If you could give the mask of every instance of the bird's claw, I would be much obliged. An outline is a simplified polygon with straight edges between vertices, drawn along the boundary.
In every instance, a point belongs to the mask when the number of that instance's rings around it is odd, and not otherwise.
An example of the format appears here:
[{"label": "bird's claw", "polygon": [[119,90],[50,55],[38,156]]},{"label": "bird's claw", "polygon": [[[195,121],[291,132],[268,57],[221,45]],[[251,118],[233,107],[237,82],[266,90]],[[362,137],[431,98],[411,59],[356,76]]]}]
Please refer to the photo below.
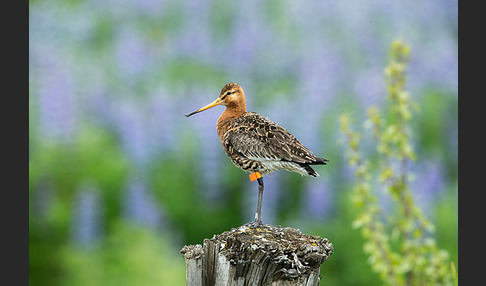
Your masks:
[{"label": "bird's claw", "polygon": [[246,223],[245,226],[249,227],[250,228],[254,228],[261,227],[263,224],[264,223],[260,220],[254,220],[254,221]]}]

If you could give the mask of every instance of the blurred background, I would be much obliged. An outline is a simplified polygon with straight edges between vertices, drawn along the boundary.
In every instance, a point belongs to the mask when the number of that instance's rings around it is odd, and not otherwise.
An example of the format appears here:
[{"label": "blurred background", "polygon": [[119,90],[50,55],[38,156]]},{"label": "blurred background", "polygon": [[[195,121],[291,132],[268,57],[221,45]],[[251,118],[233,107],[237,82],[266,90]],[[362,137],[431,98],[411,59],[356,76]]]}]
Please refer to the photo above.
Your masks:
[{"label": "blurred background", "polygon": [[257,185],[249,181],[248,174],[234,167],[225,154],[216,133],[216,121],[224,107],[217,107],[189,118],[183,116],[213,101],[227,82],[237,82],[245,89],[248,110],[257,112],[284,126],[317,155],[330,159],[330,165],[315,167],[321,177],[311,178],[284,171],[266,177],[263,204],[263,223],[294,227],[305,233],[330,238],[336,252],[322,265],[323,285],[380,285],[380,280],[368,264],[360,231],[351,227],[356,212],[350,198],[354,171],[348,166],[338,120],[340,113],[351,113],[357,126],[365,119],[367,106],[384,106],[387,97],[384,76],[390,43],[400,37],[412,48],[406,88],[420,107],[413,117],[412,140],[419,159],[410,166],[415,178],[411,184],[417,201],[436,228],[434,235],[439,247],[447,250],[457,266],[458,18],[457,1],[430,0],[426,1],[306,1],[142,0],[31,0],[29,11],[29,273],[31,285],[185,285],[185,262],[179,251],[184,245],[202,243],[204,239],[253,220],[256,207]]}]

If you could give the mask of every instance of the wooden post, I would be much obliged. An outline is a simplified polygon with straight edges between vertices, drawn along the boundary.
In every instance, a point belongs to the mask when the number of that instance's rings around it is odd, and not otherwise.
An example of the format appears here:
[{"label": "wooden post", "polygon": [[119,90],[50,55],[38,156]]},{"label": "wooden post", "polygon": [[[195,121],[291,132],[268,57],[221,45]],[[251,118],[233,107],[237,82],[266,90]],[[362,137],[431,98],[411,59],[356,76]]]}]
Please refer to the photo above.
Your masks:
[{"label": "wooden post", "polygon": [[214,236],[210,239],[204,239],[203,246],[199,244],[195,245],[184,246],[181,251],[184,255],[186,263],[186,286],[225,286],[236,285],[240,286],[253,285],[291,286],[304,285],[309,286],[318,285],[320,280],[320,266],[333,252],[333,245],[327,239],[316,236],[302,234],[299,230],[287,227],[267,225],[254,226],[248,224]]}]

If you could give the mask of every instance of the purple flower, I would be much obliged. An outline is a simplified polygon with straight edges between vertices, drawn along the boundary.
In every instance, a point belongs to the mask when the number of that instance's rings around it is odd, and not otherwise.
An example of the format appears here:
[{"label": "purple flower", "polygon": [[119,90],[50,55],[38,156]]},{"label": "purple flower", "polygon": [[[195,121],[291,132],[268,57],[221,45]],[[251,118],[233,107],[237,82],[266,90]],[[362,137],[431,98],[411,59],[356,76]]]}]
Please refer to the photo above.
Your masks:
[{"label": "purple flower", "polygon": [[302,210],[306,219],[310,219],[319,220],[326,217],[330,215],[332,211],[332,207],[334,203],[334,196],[330,187],[330,181],[322,177],[315,179],[309,179],[304,190],[304,196]]},{"label": "purple flower", "polygon": [[148,56],[148,50],[140,33],[130,28],[123,28],[116,36],[114,47],[115,51],[114,51],[117,67],[125,81],[134,78],[140,77],[149,65],[150,59]]},{"label": "purple flower", "polygon": [[386,98],[386,90],[383,72],[381,68],[377,70],[371,69],[358,74],[358,78],[356,80],[354,84],[354,91],[357,96],[361,106],[365,109],[371,106],[380,106]]},{"label": "purple flower", "polygon": [[[164,3],[167,1],[155,0],[139,0],[132,3],[141,11],[152,17],[162,16],[163,12],[165,12],[164,6],[169,3]],[[114,5],[115,5],[119,2],[115,1]]]},{"label": "purple flower", "polygon": [[91,244],[98,238],[99,238],[102,232],[102,219],[103,205],[100,196],[99,190],[94,186],[89,183],[86,183],[81,185],[78,189],[76,197],[75,196],[72,229],[72,239],[77,245],[87,246]]},{"label": "purple flower", "polygon": [[122,147],[134,162],[140,165],[144,165],[147,164],[150,158],[150,151],[148,147],[148,142],[146,126],[143,116],[144,114],[142,111],[141,106],[136,104],[137,103],[126,98],[123,101],[119,102],[114,111],[118,131],[120,135]]},{"label": "purple flower", "polygon": [[185,6],[186,9],[182,16],[186,18],[182,24],[183,26],[179,29],[179,33],[175,35],[176,48],[176,52],[180,57],[197,59],[199,61],[204,61],[211,62],[210,58],[212,51],[212,46],[213,40],[211,37],[210,17],[209,10],[210,6],[208,2],[204,0],[199,0],[195,1],[188,1]]},{"label": "purple flower", "polygon": [[123,198],[123,209],[125,217],[134,222],[154,228],[156,228],[162,224],[162,215],[154,197],[150,192],[150,191],[147,187],[143,176],[140,177],[136,176],[131,179],[126,188]]},{"label": "purple flower", "polygon": [[178,110],[177,101],[169,95],[169,91],[164,89],[160,89],[149,98],[146,103],[147,109],[147,119],[146,126],[148,134],[148,139],[149,149],[153,150],[154,154],[166,152],[174,152],[179,151],[178,134],[177,118],[182,118],[182,114],[180,110]]},{"label": "purple flower", "polygon": [[224,44],[225,50],[217,55],[221,61],[228,69],[230,73],[237,71],[243,74],[249,73],[252,68],[259,65],[263,65],[258,57],[260,51],[266,50],[271,43],[268,40],[270,36],[267,23],[257,1],[251,1],[239,2],[235,10],[238,13],[233,13],[232,22],[232,29],[228,39],[226,39]]},{"label": "purple flower", "polygon": [[39,75],[39,89],[37,95],[39,131],[39,138],[45,141],[49,141],[65,143],[69,143],[73,141],[77,130],[77,124],[78,120],[77,116],[76,99],[75,92],[73,87],[72,76],[69,69],[61,62],[57,58],[46,55],[41,75]]},{"label": "purple flower", "polygon": [[430,161],[414,167],[411,171],[415,178],[410,184],[410,187],[413,193],[415,202],[428,216],[432,215],[431,210],[435,200],[440,193],[444,192],[444,188],[446,184],[444,173],[441,166],[442,165],[440,161]]},{"label": "purple flower", "polygon": [[319,153],[322,147],[320,132],[322,122],[326,109],[330,108],[330,103],[337,92],[336,84],[338,83],[338,78],[340,62],[339,57],[330,49],[317,49],[309,47],[307,53],[298,69],[298,80],[296,92],[298,96],[296,107],[292,113],[293,116],[298,117],[298,120],[293,120],[297,126],[292,127],[295,129],[295,136],[305,145],[314,152]]}]

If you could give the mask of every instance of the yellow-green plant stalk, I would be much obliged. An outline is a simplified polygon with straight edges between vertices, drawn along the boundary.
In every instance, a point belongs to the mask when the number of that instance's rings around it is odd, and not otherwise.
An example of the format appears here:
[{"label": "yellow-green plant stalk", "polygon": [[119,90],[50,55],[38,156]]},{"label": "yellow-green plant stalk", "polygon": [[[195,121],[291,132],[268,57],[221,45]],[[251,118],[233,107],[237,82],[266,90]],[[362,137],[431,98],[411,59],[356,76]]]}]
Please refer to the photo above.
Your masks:
[{"label": "yellow-green plant stalk", "polygon": [[[356,180],[354,187],[352,199],[360,211],[352,226],[360,228],[365,241],[364,250],[369,256],[369,263],[387,285],[454,285],[455,266],[451,267],[448,261],[448,252],[437,248],[435,240],[432,235],[434,230],[433,225],[426,219],[421,210],[415,203],[409,186],[410,180],[409,166],[412,161],[418,160],[411,143],[410,121],[417,106],[405,89],[407,65],[410,55],[410,49],[400,38],[391,44],[389,65],[384,69],[388,95],[388,104],[384,116],[376,106],[368,107],[368,118],[364,125],[372,130],[372,139],[376,140],[376,153],[364,156],[359,149],[361,134],[351,129],[349,115],[340,116],[341,129],[347,140],[347,149],[350,165],[354,167]],[[375,193],[371,191],[370,182],[376,176],[384,191],[390,195],[395,206],[390,214],[385,218]],[[372,168],[370,161],[362,158],[374,158],[378,158],[377,168]]]}]

